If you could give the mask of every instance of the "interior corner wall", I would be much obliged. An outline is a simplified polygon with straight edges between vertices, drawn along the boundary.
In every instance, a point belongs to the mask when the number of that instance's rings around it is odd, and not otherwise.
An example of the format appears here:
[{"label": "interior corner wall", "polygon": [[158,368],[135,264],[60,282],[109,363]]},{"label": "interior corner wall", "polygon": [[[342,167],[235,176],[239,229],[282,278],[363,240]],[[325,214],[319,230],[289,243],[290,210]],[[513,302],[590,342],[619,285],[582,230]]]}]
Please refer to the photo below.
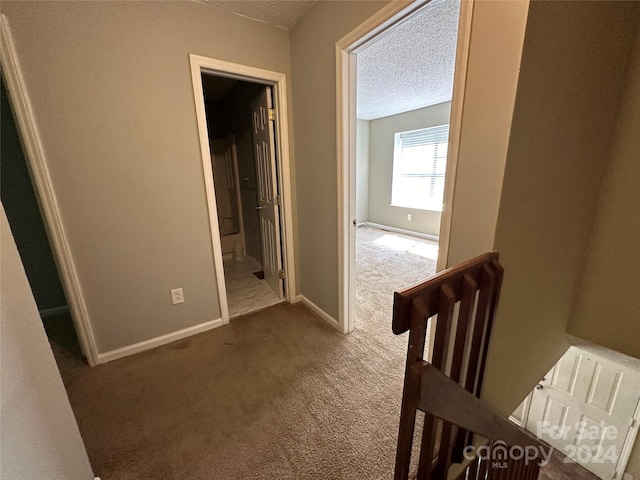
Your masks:
[{"label": "interior corner wall", "polygon": [[587,240],[586,258],[580,277],[580,282],[568,331],[573,335],[640,359],[640,279],[640,184],[640,29],[635,36],[635,45],[624,92],[619,105],[619,114],[613,136],[613,140],[605,168],[593,226]]},{"label": "interior corner wall", "polygon": [[[61,217],[100,354],[220,318],[220,313],[189,59],[190,53],[291,75],[288,31],[196,2],[108,2],[56,1],[38,2],[2,1],[0,8],[8,19],[44,149]],[[185,303],[172,307],[169,290],[183,287]]]},{"label": "interior corner wall", "polygon": [[[370,121],[369,189],[369,220],[374,223],[435,236],[439,236],[441,214],[437,211],[405,208],[391,205],[395,137],[396,133],[447,124],[450,122],[451,101]],[[412,214],[412,220],[407,220],[407,214]]]},{"label": "interior corner wall", "polygon": [[451,224],[446,266],[453,266],[485,252],[493,249],[508,146],[529,5],[529,0],[475,0],[474,5],[465,90],[453,203],[451,207]]},{"label": "interior corner wall", "polygon": [[2,279],[0,286],[0,366],[0,463],[2,467],[1,478],[10,479],[88,480],[94,477],[84,446],[32,294],[3,207],[0,216],[0,258],[0,275]]},{"label": "interior corner wall", "polygon": [[335,43],[389,2],[374,1],[329,1],[315,2],[290,31],[292,78],[293,82],[295,135],[299,273],[301,293],[333,318],[338,318],[338,287],[337,159],[336,122],[336,68]]},{"label": "interior corner wall", "polygon": [[356,214],[357,223],[363,223],[369,221],[369,198],[370,152],[369,148],[370,134],[370,121],[357,118],[356,131]]},{"label": "interior corner wall", "polygon": [[565,351],[569,345],[566,333],[586,247],[596,209],[600,181],[607,165],[608,152],[633,40],[639,8],[635,2],[556,2],[532,1],[530,6],[496,232],[495,245],[506,272],[489,353],[483,395],[485,400],[503,414],[510,413]]}]

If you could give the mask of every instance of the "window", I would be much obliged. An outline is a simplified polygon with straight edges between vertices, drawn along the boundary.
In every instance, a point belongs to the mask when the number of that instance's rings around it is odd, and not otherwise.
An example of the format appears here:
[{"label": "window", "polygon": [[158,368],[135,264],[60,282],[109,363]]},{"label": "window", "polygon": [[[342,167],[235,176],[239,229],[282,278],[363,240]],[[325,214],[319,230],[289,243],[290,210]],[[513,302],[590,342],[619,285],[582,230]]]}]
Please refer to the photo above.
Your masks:
[{"label": "window", "polygon": [[438,211],[442,210],[448,144],[449,124],[435,127],[396,133],[394,150],[391,205],[410,208]]}]

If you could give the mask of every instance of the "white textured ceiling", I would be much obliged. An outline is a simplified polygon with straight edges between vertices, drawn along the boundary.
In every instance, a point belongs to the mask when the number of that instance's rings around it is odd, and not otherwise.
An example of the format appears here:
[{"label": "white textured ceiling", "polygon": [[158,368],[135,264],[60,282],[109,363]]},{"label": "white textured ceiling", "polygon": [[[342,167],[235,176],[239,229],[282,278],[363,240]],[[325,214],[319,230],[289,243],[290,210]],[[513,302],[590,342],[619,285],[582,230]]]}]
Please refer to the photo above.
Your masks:
[{"label": "white textured ceiling", "polygon": [[250,18],[259,20],[279,26],[286,29],[290,29],[295,23],[316,0],[200,0],[205,3],[219,7],[224,9]]},{"label": "white textured ceiling", "polygon": [[460,2],[459,0],[434,0],[409,19],[397,26],[357,54],[357,116],[362,119],[371,120],[436,104],[451,100]]}]

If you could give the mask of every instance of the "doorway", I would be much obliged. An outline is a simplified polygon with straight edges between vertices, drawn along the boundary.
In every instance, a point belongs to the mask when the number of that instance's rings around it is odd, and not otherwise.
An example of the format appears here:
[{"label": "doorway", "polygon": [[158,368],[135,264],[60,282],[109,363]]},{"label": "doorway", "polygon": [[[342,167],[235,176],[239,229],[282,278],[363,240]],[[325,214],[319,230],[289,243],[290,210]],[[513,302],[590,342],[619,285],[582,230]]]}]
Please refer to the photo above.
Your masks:
[{"label": "doorway", "polygon": [[267,117],[263,123],[261,109],[267,114],[273,103],[270,86],[263,84],[203,73],[202,80],[219,229],[223,261],[229,317],[233,318],[284,301],[284,279],[279,277],[282,269],[282,256],[279,205],[272,200],[280,195],[278,181],[273,181],[277,168],[272,168],[271,159],[277,167],[277,158],[270,147],[274,147],[274,138],[267,129],[275,127]]},{"label": "doorway", "polygon": [[228,323],[230,319],[284,301],[295,301],[295,272],[293,258],[293,239],[286,89],[286,79],[283,74],[191,55],[192,76],[199,131],[215,268],[223,323]]},{"label": "doorway", "polygon": [[640,418],[640,361],[596,345],[585,344],[572,346],[543,378],[512,415],[510,419],[549,444],[568,458],[570,463],[576,462],[603,480],[622,478],[632,449],[637,436]]},{"label": "doorway", "polygon": [[32,180],[13,110],[7,90],[4,77],[0,75],[0,106],[2,129],[0,164],[0,188],[2,203],[47,335],[57,362],[84,364],[85,361],[75,328],[73,319],[48,235],[46,226],[40,208],[37,192]]},{"label": "doorway", "polygon": [[52,181],[49,174],[42,145],[29,98],[19,65],[8,21],[4,15],[0,19],[0,70],[10,99],[12,117],[18,130],[23,153],[37,197],[41,217],[45,224],[52,253],[54,257],[60,280],[63,287],[80,349],[90,367],[99,364],[97,347],[91,326],[88,320],[88,313],[79,286],[78,276],[71,255],[69,246],[62,225]]},{"label": "doorway", "polygon": [[[423,280],[446,266],[452,198],[459,137],[462,97],[470,32],[471,2],[444,0],[431,2],[419,1],[404,9],[391,5],[383,10],[371,21],[345,36],[337,45],[338,100],[339,221],[341,278],[340,293],[340,327],[345,333],[360,327],[371,310],[381,312],[380,324],[389,326],[393,291]],[[358,313],[367,289],[388,298],[388,304],[376,309],[364,304],[365,315]],[[396,269],[368,262],[370,248],[380,250],[373,259],[398,257]],[[384,293],[368,280],[377,275],[384,280]],[[363,92],[361,85],[368,75],[374,79],[371,90]],[[416,276],[410,278],[393,273],[413,270]],[[397,277],[403,284],[389,284],[390,277]],[[380,82],[380,71],[390,79]]]}]

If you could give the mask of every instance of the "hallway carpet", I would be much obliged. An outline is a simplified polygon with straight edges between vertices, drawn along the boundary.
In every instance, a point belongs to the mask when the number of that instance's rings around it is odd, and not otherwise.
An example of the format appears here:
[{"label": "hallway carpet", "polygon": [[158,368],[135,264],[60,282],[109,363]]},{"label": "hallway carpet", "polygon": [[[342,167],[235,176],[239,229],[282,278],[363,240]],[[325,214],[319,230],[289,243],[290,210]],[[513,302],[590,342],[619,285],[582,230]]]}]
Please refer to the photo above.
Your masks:
[{"label": "hallway carpet", "polygon": [[301,304],[289,305],[283,304],[234,320],[229,325],[162,347],[90,369],[77,362],[71,367],[67,361],[63,376],[95,473],[104,480],[197,479],[375,479],[392,477],[402,386],[404,357],[386,346],[393,337],[390,328],[376,333],[358,331],[346,336],[340,335]]},{"label": "hallway carpet", "polygon": [[104,480],[177,479],[376,479],[392,477],[401,397],[407,334],[397,337],[391,333],[391,311],[393,291],[427,277],[436,263],[424,255],[426,241],[369,228],[357,229],[357,330],[348,336],[340,335],[302,305],[281,305],[233,320],[230,325],[153,350],[90,369],[64,350],[53,346],[95,473]]},{"label": "hallway carpet", "polygon": [[[391,479],[393,474],[407,335],[396,337],[390,332],[391,316],[380,310],[392,306],[371,282],[365,295],[384,302],[357,319],[357,330],[346,336],[339,334],[301,304],[281,304],[234,320],[227,326],[91,369],[73,352],[51,341],[95,474],[105,480],[188,480]],[[370,232],[359,239],[371,254],[369,261],[359,267],[359,274],[374,278],[373,262],[385,261],[379,247],[392,239],[376,242],[381,232]],[[405,270],[409,258],[406,252],[398,256]],[[552,469],[546,479],[565,478]],[[385,281],[394,282],[393,275],[386,274]],[[404,248],[396,242],[396,251]]]}]

